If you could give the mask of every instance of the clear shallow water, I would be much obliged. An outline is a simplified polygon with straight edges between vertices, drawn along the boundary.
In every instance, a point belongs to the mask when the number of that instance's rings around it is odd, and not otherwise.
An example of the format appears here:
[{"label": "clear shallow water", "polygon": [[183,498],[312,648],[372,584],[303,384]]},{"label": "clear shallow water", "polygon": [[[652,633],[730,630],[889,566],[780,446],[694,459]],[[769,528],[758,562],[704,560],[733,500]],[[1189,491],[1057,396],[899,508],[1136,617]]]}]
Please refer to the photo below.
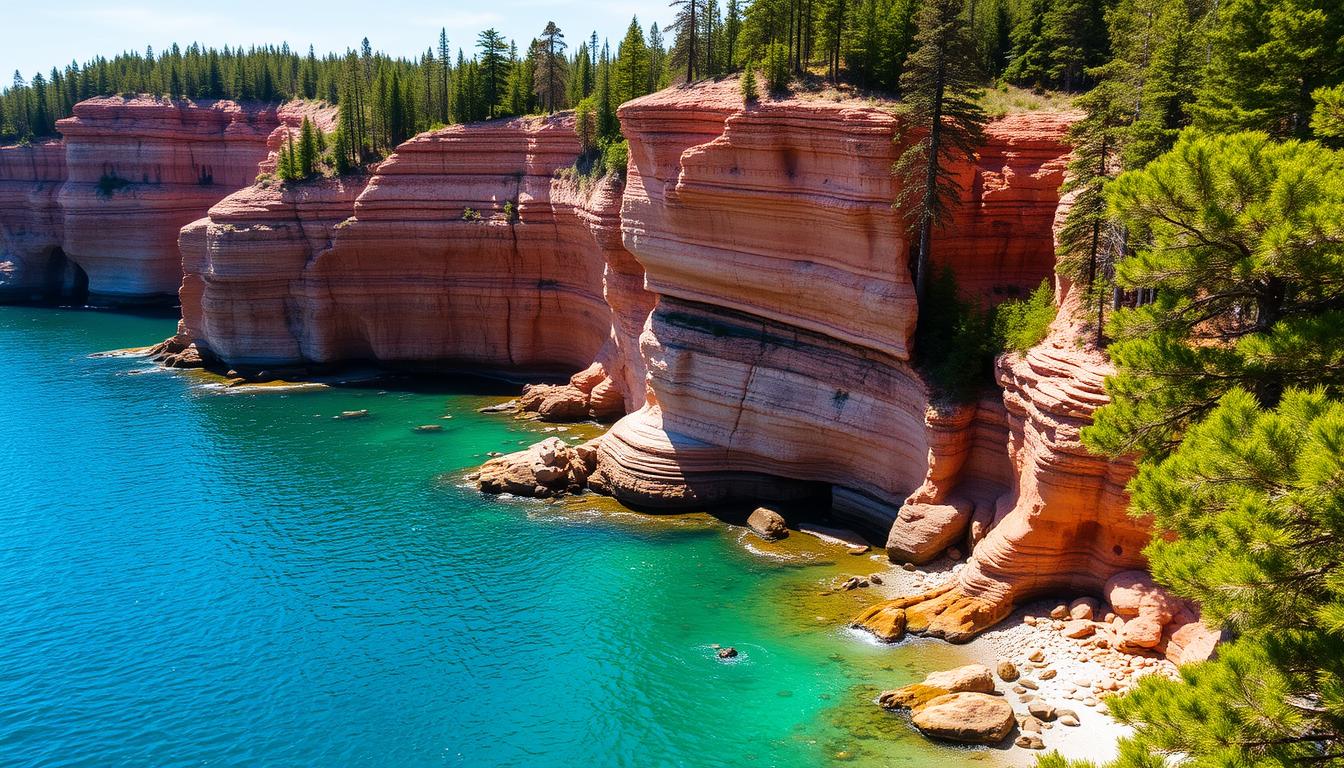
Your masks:
[{"label": "clear shallow water", "polygon": [[[7,765],[725,766],[806,766],[833,762],[920,766],[984,765],[994,754],[932,746],[870,703],[875,692],[957,662],[956,652],[936,642],[894,649],[875,647],[837,628],[863,597],[819,595],[835,575],[872,571],[876,565],[792,537],[768,558],[746,548],[740,531],[701,516],[658,519],[612,513],[602,500],[587,499],[570,508],[489,499],[460,486],[462,473],[487,453],[538,439],[539,426],[474,413],[484,401],[479,386],[432,394],[364,389],[221,395],[184,374],[153,370],[137,359],[88,357],[91,352],[152,343],[172,333],[173,320],[46,309],[0,308],[0,763]],[[732,644],[743,653],[733,664],[714,660],[710,643]],[[370,409],[366,420],[332,420],[340,410]],[[445,426],[438,434],[411,431],[426,422]]]}]

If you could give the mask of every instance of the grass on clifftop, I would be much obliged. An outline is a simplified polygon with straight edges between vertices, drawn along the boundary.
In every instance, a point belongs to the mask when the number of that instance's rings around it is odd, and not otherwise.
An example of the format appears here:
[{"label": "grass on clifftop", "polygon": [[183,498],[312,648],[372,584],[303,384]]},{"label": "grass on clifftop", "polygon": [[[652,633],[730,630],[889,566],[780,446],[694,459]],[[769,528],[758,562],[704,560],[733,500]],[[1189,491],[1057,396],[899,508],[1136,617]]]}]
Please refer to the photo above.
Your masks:
[{"label": "grass on clifftop", "polygon": [[992,118],[1002,117],[1011,114],[1039,111],[1065,111],[1073,108],[1073,104],[1076,94],[1048,91],[1037,92],[1003,83],[996,88],[986,89],[982,104],[987,115]]}]

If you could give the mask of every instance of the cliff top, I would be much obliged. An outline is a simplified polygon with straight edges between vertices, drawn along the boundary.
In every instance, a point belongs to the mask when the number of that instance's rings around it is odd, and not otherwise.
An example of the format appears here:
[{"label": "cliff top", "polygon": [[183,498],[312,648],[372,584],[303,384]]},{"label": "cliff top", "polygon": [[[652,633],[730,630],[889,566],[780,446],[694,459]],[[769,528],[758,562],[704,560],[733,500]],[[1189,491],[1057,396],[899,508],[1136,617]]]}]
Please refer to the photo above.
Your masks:
[{"label": "cliff top", "polygon": [[[1026,139],[1035,134],[1059,135],[1070,125],[1083,117],[1084,113],[1071,107],[1066,100],[1034,96],[1029,92],[1014,88],[1011,92],[991,91],[986,99],[991,122],[987,129],[992,134]],[[673,111],[681,113],[715,113],[726,115],[744,110],[739,77],[735,75],[715,81],[702,81],[689,85],[676,85],[622,104],[619,112],[623,120],[633,110]],[[869,119],[882,124],[897,122],[894,112],[897,100],[859,95],[851,90],[830,89],[814,91],[799,91],[780,97],[765,94],[747,109],[752,112],[804,112],[836,114],[862,112]]]}]

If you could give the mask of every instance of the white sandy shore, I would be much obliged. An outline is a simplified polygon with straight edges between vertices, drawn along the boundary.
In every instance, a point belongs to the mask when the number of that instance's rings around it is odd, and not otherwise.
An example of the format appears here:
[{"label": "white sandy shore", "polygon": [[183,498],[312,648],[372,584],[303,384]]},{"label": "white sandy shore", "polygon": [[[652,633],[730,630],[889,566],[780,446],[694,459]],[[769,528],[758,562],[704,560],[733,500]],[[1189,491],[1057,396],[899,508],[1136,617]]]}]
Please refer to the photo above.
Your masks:
[{"label": "white sandy shore", "polygon": [[[1072,728],[1056,722],[1048,724],[1041,734],[1047,752],[1055,749],[1067,757],[1106,761],[1117,756],[1117,740],[1129,733],[1129,728],[1113,720],[1106,712],[1104,699],[1114,693],[1097,687],[1124,690],[1143,674],[1174,674],[1175,666],[1162,659],[1140,659],[1111,650],[1089,647],[1082,641],[1065,638],[1048,615],[1062,600],[1040,600],[1021,606],[1010,617],[966,645],[967,663],[980,663],[994,670],[1002,659],[1014,662],[1022,678],[1013,684],[995,680],[1019,715],[1027,715],[1027,700],[1034,699],[1075,712],[1081,725]],[[890,568],[883,572],[884,584],[871,588],[875,599],[915,594],[939,585],[952,578],[963,565],[944,559],[910,571],[889,564],[882,553],[873,553],[872,560]],[[1040,751],[1014,747],[1000,754],[1004,765],[1033,765]],[[1035,650],[1042,651],[1042,662],[1029,661]],[[1029,680],[1037,686],[1034,690],[1020,681]]]}]

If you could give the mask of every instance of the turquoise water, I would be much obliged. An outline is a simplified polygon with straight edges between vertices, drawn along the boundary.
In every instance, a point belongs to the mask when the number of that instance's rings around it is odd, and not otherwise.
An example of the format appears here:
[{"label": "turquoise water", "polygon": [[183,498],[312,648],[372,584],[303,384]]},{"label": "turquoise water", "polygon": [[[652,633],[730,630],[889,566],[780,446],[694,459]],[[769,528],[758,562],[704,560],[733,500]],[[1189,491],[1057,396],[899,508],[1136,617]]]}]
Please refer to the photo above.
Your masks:
[{"label": "turquoise water", "polygon": [[[659,519],[613,513],[597,499],[565,507],[485,498],[462,485],[461,475],[490,452],[537,440],[541,427],[473,412],[490,399],[482,386],[459,383],[442,392],[360,389],[222,394],[191,375],[154,370],[138,359],[89,357],[90,353],[155,342],[173,332],[173,320],[48,309],[0,308],[0,764],[25,766],[346,765],[400,766],[815,765],[833,761],[919,766],[982,764],[987,754],[931,746],[870,703],[875,690],[908,681],[954,658],[944,645],[875,648],[838,627],[858,604],[851,595],[824,596],[822,586],[838,574],[871,571],[876,564],[791,538],[768,557],[746,548],[740,531],[701,515]],[[743,654],[731,664],[715,659],[712,643],[732,644]],[[340,411],[366,408],[366,420],[333,420]],[[441,433],[412,432],[426,422],[445,426]]]}]

